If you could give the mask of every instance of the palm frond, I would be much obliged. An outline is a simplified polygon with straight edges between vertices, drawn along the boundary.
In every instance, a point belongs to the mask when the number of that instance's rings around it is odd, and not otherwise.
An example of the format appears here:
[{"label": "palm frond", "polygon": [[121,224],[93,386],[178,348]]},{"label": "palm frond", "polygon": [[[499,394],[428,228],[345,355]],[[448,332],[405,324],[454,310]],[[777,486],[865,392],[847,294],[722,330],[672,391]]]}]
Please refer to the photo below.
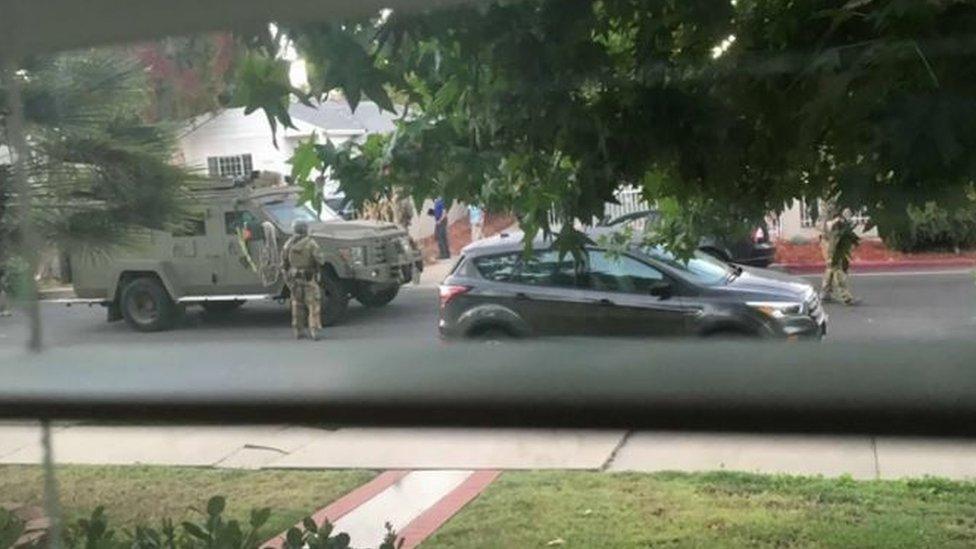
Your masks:
[{"label": "palm frond", "polygon": [[[170,163],[175,144],[174,127],[148,124],[140,118],[147,105],[147,84],[143,67],[131,57],[112,50],[91,50],[35,60],[18,76],[22,78],[27,138],[31,149],[26,165],[32,208],[32,220],[45,241],[57,243],[65,248],[105,249],[119,245],[132,245],[147,228],[165,228],[179,225],[190,213],[186,185],[197,178],[193,174]],[[8,211],[21,197],[9,192],[0,195],[0,212]],[[10,230],[16,220],[8,214],[0,217],[0,231]],[[4,118],[6,96],[0,88],[0,119]]]}]

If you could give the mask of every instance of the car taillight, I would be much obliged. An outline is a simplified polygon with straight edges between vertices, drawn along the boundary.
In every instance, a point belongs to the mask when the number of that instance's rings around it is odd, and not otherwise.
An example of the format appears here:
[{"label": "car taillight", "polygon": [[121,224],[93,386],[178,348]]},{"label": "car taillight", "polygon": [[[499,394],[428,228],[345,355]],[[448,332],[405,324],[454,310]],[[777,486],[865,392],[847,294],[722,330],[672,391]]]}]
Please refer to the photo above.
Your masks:
[{"label": "car taillight", "polygon": [[450,303],[454,298],[471,290],[471,287],[458,285],[439,285],[440,306],[443,307]]}]

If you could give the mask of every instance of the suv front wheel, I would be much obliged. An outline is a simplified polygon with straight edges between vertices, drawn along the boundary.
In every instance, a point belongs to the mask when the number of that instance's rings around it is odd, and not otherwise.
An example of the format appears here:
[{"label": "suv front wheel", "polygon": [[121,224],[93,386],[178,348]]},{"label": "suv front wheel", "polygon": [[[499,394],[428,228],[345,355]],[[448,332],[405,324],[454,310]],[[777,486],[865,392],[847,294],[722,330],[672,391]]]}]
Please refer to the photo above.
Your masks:
[{"label": "suv front wheel", "polygon": [[172,327],[176,317],[177,308],[166,290],[157,279],[149,277],[140,277],[134,279],[124,286],[120,299],[120,306],[123,316],[128,324],[133,328],[140,331],[149,332],[165,330]]}]

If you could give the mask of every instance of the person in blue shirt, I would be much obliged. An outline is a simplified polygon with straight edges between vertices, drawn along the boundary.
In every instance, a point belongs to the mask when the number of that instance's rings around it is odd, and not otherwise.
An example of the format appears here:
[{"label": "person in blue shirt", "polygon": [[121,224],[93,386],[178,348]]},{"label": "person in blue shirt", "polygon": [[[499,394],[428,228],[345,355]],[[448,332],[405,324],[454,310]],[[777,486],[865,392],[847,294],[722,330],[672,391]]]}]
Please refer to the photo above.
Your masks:
[{"label": "person in blue shirt", "polygon": [[483,238],[484,212],[480,206],[476,204],[469,204],[468,207],[470,228],[471,232],[471,241],[475,242]]},{"label": "person in blue shirt", "polygon": [[439,197],[434,201],[434,207],[430,212],[435,221],[435,234],[439,250],[439,259],[446,259],[450,258],[450,251],[448,239],[448,220],[447,211],[443,198]]}]

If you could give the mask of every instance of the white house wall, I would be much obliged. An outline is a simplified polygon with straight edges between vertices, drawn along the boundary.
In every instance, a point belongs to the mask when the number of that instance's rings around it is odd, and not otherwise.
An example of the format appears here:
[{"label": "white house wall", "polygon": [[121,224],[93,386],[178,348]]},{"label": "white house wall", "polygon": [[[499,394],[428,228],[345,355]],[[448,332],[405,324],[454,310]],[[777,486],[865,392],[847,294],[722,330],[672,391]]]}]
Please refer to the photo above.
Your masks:
[{"label": "white house wall", "polygon": [[[274,145],[269,124],[262,112],[257,111],[247,116],[243,115],[243,109],[228,109],[214,116],[198,117],[195,129],[189,130],[179,141],[180,161],[189,167],[207,172],[207,157],[230,156],[248,154],[252,156],[253,170],[278,172],[284,175],[290,173],[290,166],[287,162],[298,142],[309,137],[314,130],[321,137],[322,130],[300,120],[292,119],[298,130],[278,128],[277,136],[278,148]],[[330,140],[337,144],[349,138],[345,136],[330,136]]]},{"label": "white house wall", "polygon": [[[779,237],[787,240],[795,238],[800,238],[815,239],[819,237],[819,231],[814,227],[803,227],[801,221],[801,206],[799,201],[793,201],[790,207],[783,212],[779,217],[780,231]],[[858,229],[858,233],[862,236],[869,238],[876,238],[878,235],[876,228],[872,228],[871,230],[865,231]]]}]

